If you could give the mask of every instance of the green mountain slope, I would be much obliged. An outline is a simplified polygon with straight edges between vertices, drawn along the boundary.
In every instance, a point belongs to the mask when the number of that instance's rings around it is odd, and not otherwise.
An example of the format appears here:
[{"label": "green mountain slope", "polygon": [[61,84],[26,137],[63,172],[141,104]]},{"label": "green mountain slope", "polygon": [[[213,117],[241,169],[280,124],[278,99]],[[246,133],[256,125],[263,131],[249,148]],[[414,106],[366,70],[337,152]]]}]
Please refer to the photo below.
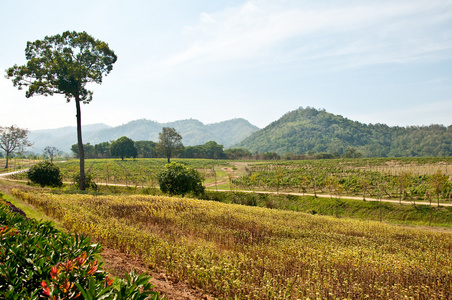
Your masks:
[{"label": "green mountain slope", "polygon": [[400,127],[392,127],[382,124],[365,124],[347,119],[339,115],[335,115],[325,111],[307,107],[295,110],[286,114],[278,120],[263,128],[234,146],[246,148],[252,152],[275,152],[281,155],[288,153],[302,154],[309,152],[319,153],[323,152],[342,155],[350,147],[355,148],[362,154],[367,157],[432,156],[452,156],[452,126],[446,127],[441,125]]}]

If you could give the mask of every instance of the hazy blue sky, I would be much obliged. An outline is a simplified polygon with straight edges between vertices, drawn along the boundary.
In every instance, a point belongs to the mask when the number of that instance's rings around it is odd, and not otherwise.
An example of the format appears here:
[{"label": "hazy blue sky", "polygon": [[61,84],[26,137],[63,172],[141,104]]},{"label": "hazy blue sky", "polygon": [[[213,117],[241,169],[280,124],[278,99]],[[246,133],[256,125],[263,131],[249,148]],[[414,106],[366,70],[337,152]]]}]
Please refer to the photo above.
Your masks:
[{"label": "hazy blue sky", "polygon": [[24,54],[26,43],[68,30],[84,31],[109,44],[119,58],[113,69],[101,85],[94,87],[94,101],[82,107],[82,124],[102,123],[118,125],[142,118],[163,122],[194,118],[208,124],[235,118],[244,118],[261,128],[278,119],[285,113],[301,107],[311,106],[361,122],[404,126],[409,125],[452,124],[452,0],[384,0],[374,1],[334,0],[253,0],[249,1],[227,0],[101,1],[19,0],[0,2],[0,93],[0,126],[15,125],[31,129],[54,128],[76,124],[74,102],[67,103],[62,96],[25,98],[24,92],[13,87],[11,81],[4,78],[6,68],[26,62]]}]

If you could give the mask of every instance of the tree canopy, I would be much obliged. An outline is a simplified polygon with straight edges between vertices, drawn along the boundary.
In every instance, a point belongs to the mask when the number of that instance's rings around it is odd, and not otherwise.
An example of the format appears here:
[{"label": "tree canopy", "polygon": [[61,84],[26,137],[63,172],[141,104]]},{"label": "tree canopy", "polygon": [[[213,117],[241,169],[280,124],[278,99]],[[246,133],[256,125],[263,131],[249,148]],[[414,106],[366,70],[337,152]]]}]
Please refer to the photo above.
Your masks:
[{"label": "tree canopy", "polygon": [[159,141],[156,147],[158,152],[167,158],[168,163],[170,163],[170,158],[176,156],[183,151],[184,147],[181,141],[183,137],[173,128],[167,127],[163,127],[161,133],[159,133]]},{"label": "tree canopy", "polygon": [[125,157],[131,157],[136,158],[137,156],[137,149],[134,144],[133,140],[125,136],[118,138],[117,140],[112,142],[110,146],[110,152],[113,157],[120,157],[123,161]]},{"label": "tree canopy", "polygon": [[194,146],[190,146],[186,147],[179,157],[186,158],[197,158],[218,159],[225,159],[228,157],[223,150],[223,145],[219,145],[214,141],[210,141],[202,145]]},{"label": "tree canopy", "polygon": [[77,133],[80,161],[80,189],[85,190],[84,156],[81,127],[81,115],[80,102],[89,103],[92,99],[93,92],[86,88],[87,83],[94,83],[101,84],[103,76],[109,74],[118,58],[105,42],[95,39],[85,32],[68,31],[52,36],[47,36],[43,39],[27,43],[25,54],[28,64],[20,66],[16,65],[6,70],[7,78],[11,78],[14,85],[20,89],[24,87],[28,88],[25,94],[27,98],[37,95],[47,96],[62,93],[68,102],[73,98],[76,105]]}]

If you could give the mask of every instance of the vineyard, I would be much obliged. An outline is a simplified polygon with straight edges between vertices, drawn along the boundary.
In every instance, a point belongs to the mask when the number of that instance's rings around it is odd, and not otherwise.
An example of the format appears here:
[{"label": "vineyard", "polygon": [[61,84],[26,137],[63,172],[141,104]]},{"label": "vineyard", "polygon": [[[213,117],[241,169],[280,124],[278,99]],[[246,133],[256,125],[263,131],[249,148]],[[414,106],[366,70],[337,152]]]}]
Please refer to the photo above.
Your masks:
[{"label": "vineyard", "polygon": [[233,186],[239,189],[245,189],[259,191],[294,192],[315,194],[326,194],[333,195],[338,198],[342,196],[359,196],[363,199],[369,198],[379,198],[407,200],[447,201],[451,203],[452,191],[452,183],[449,179],[452,175],[452,158],[422,158],[400,159],[374,159],[329,160],[268,162],[251,164],[246,168],[247,174],[232,181]]},{"label": "vineyard", "polygon": [[220,298],[257,299],[450,299],[452,295],[452,239],[450,234],[418,230],[374,222],[321,216],[301,213],[183,198],[132,195],[128,196],[61,195],[39,192],[13,190],[14,195],[41,209],[47,214],[61,221],[69,231],[89,234],[106,245],[145,259],[149,266],[163,271],[189,283],[198,286]]},{"label": "vineyard", "polygon": [[[129,160],[107,159],[87,159],[85,163],[87,175],[99,185],[122,185],[132,187],[153,187],[158,186],[157,179],[158,172],[162,171],[167,163],[167,159],[139,159]],[[172,161],[180,161],[187,165],[200,171],[205,179],[205,183],[214,182],[216,174],[227,177],[225,172],[220,169],[229,163],[224,160],[194,159],[175,159]],[[74,182],[74,178],[79,172],[79,160],[70,160],[68,161],[54,163],[60,168],[64,181],[68,183]],[[22,173],[11,176],[12,179],[27,180],[27,173]]]}]

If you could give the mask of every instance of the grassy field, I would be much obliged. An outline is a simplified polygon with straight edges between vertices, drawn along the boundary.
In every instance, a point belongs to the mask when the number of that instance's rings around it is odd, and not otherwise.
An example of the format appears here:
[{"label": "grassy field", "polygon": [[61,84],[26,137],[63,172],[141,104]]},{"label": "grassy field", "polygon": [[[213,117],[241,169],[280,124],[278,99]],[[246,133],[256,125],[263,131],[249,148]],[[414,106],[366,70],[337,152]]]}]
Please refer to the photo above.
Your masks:
[{"label": "grassy field", "polygon": [[447,299],[452,297],[452,234],[420,230],[374,222],[330,217],[287,211],[182,198],[136,195],[130,196],[58,195],[54,193],[13,190],[14,196],[43,209],[45,213],[59,220],[69,230],[92,235],[104,244],[145,259],[150,267],[162,270],[222,298],[255,299]]}]

